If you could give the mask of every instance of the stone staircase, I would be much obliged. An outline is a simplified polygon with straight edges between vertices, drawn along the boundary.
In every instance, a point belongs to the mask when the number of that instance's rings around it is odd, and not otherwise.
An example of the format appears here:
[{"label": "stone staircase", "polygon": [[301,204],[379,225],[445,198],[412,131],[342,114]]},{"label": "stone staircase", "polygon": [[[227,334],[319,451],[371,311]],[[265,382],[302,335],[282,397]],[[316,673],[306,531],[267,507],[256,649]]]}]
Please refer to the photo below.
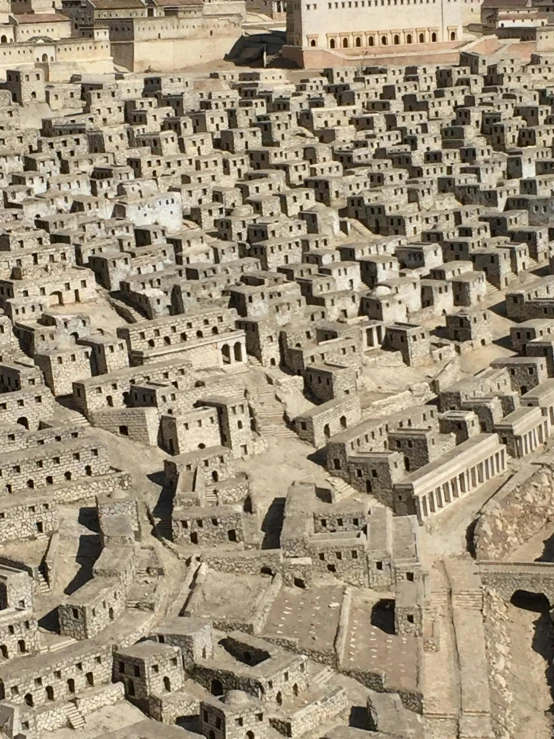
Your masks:
[{"label": "stone staircase", "polygon": [[252,403],[254,407],[259,430],[263,436],[270,436],[276,438],[297,438],[295,433],[286,426],[284,419],[284,407],[276,397],[274,389],[270,385],[258,387],[257,393],[252,395]]},{"label": "stone staircase", "polygon": [[372,495],[368,493],[362,493],[341,478],[332,476],[326,478],[328,483],[331,485],[334,493],[334,502],[337,503],[346,498],[348,498],[355,494],[362,494],[364,498],[370,505],[382,507],[383,504],[376,498]]},{"label": "stone staircase", "polygon": [[106,291],[106,297],[108,302],[118,315],[128,322],[133,323],[141,322],[145,320],[146,316],[147,315],[143,314],[132,305],[123,300],[116,297]]},{"label": "stone staircase", "polygon": [[357,492],[352,486],[341,478],[335,477],[328,477],[327,481],[333,490],[334,503],[337,503]]},{"label": "stone staircase", "polygon": [[464,610],[471,609],[481,611],[483,606],[483,598],[481,590],[472,591],[468,590],[457,592],[452,593],[452,605],[453,609],[459,608]]},{"label": "stone staircase", "polygon": [[43,574],[39,569],[37,576],[37,580],[39,588],[39,592],[42,594],[48,594],[50,591],[50,587]]},{"label": "stone staircase", "polygon": [[215,492],[210,490],[206,490],[204,496],[205,502],[207,506],[217,506],[218,504],[218,496]]},{"label": "stone staircase", "polygon": [[526,260],[525,272],[527,272],[535,270],[540,268],[541,266],[545,266],[543,263],[542,265],[530,256]]},{"label": "stone staircase", "polygon": [[331,678],[333,678],[334,672],[329,666],[325,666],[322,670],[315,675],[312,682],[317,686],[321,687],[328,683]]},{"label": "stone staircase", "polygon": [[453,739],[458,736],[458,717],[437,711],[438,712],[428,712],[424,705],[423,717],[424,715],[424,723],[426,736],[441,737],[441,739]]},{"label": "stone staircase", "polygon": [[57,641],[46,649],[44,650],[50,653],[60,651],[65,649],[72,645],[77,644],[76,640],[70,637],[66,637]]},{"label": "stone staircase", "polygon": [[486,298],[494,297],[495,296],[499,295],[501,291],[498,288],[487,281],[486,290]]},{"label": "stone staircase", "polygon": [[75,704],[71,703],[65,707],[65,713],[68,719],[70,727],[76,730],[81,729],[85,726],[85,719],[84,717]]},{"label": "stone staircase", "polygon": [[84,416],[83,415],[79,415],[71,418],[71,423],[76,426],[89,427],[90,427],[90,423],[88,419]]},{"label": "stone staircase", "polygon": [[248,372],[250,367],[245,363],[237,363],[235,364],[227,365],[223,366],[223,371],[224,369],[225,374],[232,375],[242,374]]}]

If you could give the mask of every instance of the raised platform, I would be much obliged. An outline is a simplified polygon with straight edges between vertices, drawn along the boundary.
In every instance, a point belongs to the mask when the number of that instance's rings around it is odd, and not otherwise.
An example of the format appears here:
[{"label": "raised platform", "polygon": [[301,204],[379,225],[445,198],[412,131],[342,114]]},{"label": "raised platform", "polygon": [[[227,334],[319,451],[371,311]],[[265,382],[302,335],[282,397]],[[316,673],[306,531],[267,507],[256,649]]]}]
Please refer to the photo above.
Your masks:
[{"label": "raised platform", "polygon": [[[429,64],[458,64],[461,51],[473,51],[483,54],[497,53],[504,46],[495,37],[487,36],[485,37],[448,42],[356,48],[340,49],[328,49],[283,45],[282,58],[294,63],[299,67],[309,69],[322,69],[328,67],[351,66],[359,65],[368,66],[399,66]],[[515,46],[511,42],[510,50]]]}]

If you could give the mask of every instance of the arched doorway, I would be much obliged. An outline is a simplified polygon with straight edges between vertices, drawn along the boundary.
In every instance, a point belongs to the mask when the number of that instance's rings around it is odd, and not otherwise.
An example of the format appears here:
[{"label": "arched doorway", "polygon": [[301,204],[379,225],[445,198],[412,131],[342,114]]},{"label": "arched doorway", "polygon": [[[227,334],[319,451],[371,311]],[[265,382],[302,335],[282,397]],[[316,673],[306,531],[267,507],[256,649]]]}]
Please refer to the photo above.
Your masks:
[{"label": "arched doorway", "polygon": [[28,430],[29,429],[29,425],[28,420],[26,417],[21,417],[19,418],[18,418],[16,423],[19,425],[21,425],[26,429]]},{"label": "arched doorway", "polygon": [[224,365],[227,365],[231,363],[231,353],[230,348],[228,344],[224,344],[221,348],[222,359]]},{"label": "arched doorway", "polygon": [[346,415],[345,417],[344,415],[340,417],[340,422],[341,428],[346,429],[347,427],[347,422]]},{"label": "arched doorway", "polygon": [[523,590],[516,590],[510,600],[511,604],[523,610],[539,613],[548,613],[550,610],[550,605],[547,597],[542,593]]},{"label": "arched doorway", "polygon": [[32,694],[28,693],[24,696],[24,700],[27,706],[32,707],[34,706],[34,702]]},{"label": "arched doorway", "polygon": [[323,430],[324,435],[327,440],[330,436],[330,429],[329,424],[325,424]]},{"label": "arched doorway", "polygon": [[47,686],[45,690],[46,692],[46,696],[48,701],[54,701],[55,699],[54,690],[52,686]]},{"label": "arched doorway", "polygon": [[234,357],[235,361],[240,362],[242,361],[242,346],[239,341],[234,346]]},{"label": "arched doorway", "polygon": [[63,296],[62,292],[60,291],[55,291],[50,294],[49,299],[50,306],[55,306],[59,305],[60,306],[64,305]]},{"label": "arched doorway", "polygon": [[164,688],[166,692],[170,692],[171,690],[171,682],[169,677],[165,676],[163,680],[164,686]]}]

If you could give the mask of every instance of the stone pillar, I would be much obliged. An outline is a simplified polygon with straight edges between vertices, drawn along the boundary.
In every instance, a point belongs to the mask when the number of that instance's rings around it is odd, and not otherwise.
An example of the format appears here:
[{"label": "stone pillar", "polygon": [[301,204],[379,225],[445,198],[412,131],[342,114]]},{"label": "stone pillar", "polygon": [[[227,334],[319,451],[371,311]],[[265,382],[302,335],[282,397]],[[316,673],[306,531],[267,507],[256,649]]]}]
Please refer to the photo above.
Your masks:
[{"label": "stone pillar", "polygon": [[437,511],[437,507],[435,497],[434,491],[431,491],[428,495],[428,496],[430,507],[431,512],[435,513]]},{"label": "stone pillar", "polygon": [[456,476],[451,480],[452,491],[454,498],[458,498],[459,496],[459,481],[457,476]]}]

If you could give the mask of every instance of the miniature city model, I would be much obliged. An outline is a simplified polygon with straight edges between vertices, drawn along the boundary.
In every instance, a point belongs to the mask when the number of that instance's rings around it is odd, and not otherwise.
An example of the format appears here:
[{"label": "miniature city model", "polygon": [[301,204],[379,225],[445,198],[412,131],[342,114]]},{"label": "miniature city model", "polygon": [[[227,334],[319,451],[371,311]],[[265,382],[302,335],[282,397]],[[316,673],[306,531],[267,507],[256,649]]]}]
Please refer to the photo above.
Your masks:
[{"label": "miniature city model", "polygon": [[554,553],[554,64],[550,57],[495,60],[464,51],[458,66],[324,69],[321,73],[231,70],[202,74],[75,76],[69,84],[45,81],[43,69],[10,69],[0,91],[2,205],[0,217],[0,736],[9,739],[302,739],[545,739],[552,736]]}]

